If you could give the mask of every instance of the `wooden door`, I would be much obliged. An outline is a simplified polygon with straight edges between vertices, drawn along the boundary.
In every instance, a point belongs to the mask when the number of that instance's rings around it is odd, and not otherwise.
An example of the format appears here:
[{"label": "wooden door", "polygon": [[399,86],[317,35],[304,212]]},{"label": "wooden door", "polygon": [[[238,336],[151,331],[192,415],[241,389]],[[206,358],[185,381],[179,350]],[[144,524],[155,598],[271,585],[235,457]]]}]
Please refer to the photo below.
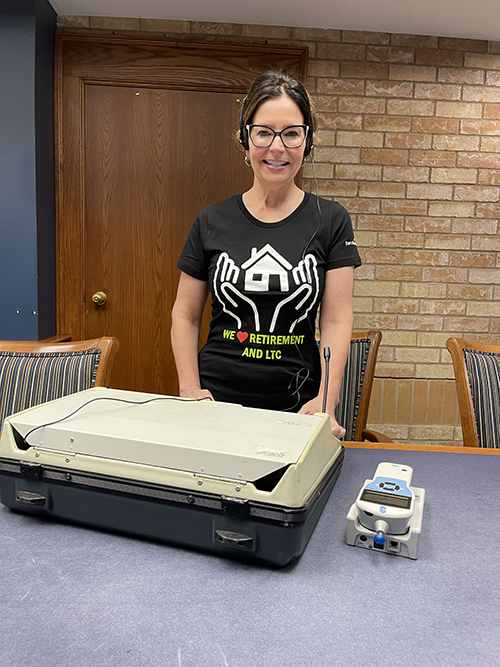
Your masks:
[{"label": "wooden door", "polygon": [[[59,120],[58,285],[58,331],[71,334],[73,339],[112,335],[120,340],[120,351],[115,360],[112,379],[113,387],[169,394],[177,393],[177,381],[170,342],[171,312],[180,272],[174,267],[194,218],[203,207],[249,188],[251,175],[233,141],[244,87],[255,77],[257,60],[262,70],[270,65],[268,49],[244,46],[241,53],[230,44],[214,50],[211,43],[206,49],[198,44],[187,52],[186,46],[153,40],[64,36],[59,46],[59,94],[61,103]],[[294,53],[277,48],[288,71],[303,72],[304,50]],[[107,295],[106,304],[96,306],[91,297],[99,291]],[[209,314],[206,308],[201,339],[206,335]]]}]

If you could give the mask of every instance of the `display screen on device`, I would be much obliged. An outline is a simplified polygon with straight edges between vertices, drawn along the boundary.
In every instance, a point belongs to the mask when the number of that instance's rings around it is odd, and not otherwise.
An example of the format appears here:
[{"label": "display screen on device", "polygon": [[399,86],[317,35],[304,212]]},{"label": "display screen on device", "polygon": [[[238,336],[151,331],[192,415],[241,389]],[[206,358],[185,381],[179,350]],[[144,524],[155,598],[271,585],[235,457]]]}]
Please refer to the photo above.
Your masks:
[{"label": "display screen on device", "polygon": [[409,509],[411,505],[411,497],[398,495],[394,495],[382,492],[365,489],[362,494],[360,500],[405,509]]}]

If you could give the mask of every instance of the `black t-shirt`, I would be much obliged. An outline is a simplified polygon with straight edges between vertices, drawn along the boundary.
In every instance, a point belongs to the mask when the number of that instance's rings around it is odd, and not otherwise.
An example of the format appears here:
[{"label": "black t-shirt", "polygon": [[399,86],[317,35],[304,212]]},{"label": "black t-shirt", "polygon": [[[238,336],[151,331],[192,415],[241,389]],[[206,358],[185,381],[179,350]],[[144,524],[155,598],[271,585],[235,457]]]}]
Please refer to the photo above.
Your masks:
[{"label": "black t-shirt", "polygon": [[323,290],[326,271],[345,266],[357,266],[361,264],[354,237],[349,213],[340,204],[315,197],[307,193],[294,213],[279,222],[265,223],[254,218],[246,208],[240,195],[207,207],[200,212],[192,227],[177,265],[180,270],[199,280],[208,281],[212,298],[212,319],[207,341],[199,355],[201,387],[210,390],[216,400],[242,404],[251,407],[296,411],[305,403],[317,395],[321,376],[320,361],[315,335],[315,321]]}]

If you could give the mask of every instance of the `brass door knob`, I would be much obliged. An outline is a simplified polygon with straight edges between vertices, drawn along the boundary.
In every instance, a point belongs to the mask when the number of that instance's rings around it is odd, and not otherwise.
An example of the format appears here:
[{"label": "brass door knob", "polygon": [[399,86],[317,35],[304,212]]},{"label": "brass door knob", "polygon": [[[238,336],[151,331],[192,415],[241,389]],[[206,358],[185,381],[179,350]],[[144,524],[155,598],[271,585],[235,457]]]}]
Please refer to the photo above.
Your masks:
[{"label": "brass door knob", "polygon": [[104,292],[100,291],[99,291],[92,295],[92,300],[96,305],[101,306],[105,305],[107,301],[107,296]]}]

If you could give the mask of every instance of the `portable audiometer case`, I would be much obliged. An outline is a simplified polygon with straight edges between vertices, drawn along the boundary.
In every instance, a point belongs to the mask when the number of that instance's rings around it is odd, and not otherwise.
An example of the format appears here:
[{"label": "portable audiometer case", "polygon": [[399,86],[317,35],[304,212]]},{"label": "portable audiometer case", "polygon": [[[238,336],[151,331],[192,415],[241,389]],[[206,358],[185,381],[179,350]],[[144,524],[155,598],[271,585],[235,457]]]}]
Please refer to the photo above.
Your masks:
[{"label": "portable audiometer case", "polygon": [[331,432],[327,414],[305,415],[249,408],[233,404],[194,400],[104,388],[93,388],[28,409],[6,418],[0,442],[0,501],[10,509],[153,539],[230,556],[284,566],[303,552],[340,472],[345,450]]}]

